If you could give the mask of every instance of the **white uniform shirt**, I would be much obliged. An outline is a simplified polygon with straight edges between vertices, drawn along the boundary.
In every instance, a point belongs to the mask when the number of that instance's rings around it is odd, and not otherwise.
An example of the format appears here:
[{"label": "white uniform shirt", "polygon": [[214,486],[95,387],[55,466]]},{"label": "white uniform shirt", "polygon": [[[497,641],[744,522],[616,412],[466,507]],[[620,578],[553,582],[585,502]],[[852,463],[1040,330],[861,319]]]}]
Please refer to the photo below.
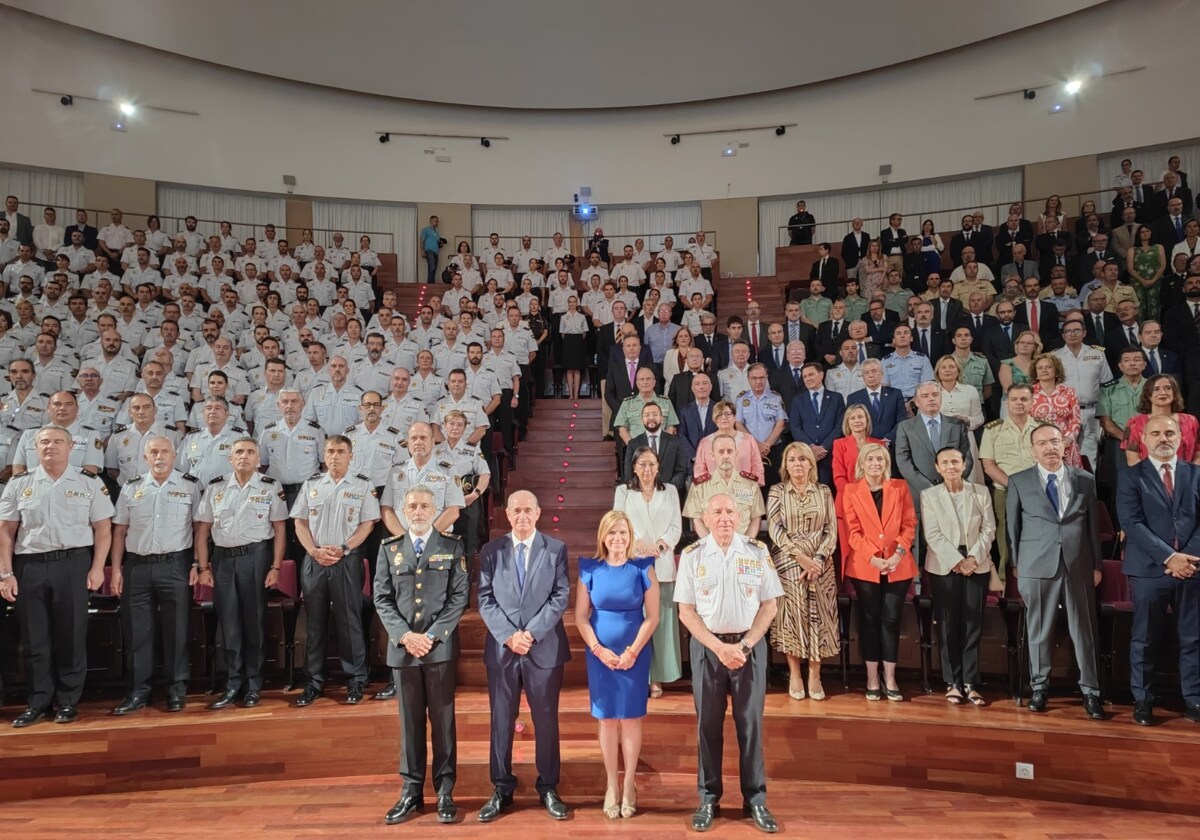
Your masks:
[{"label": "white uniform shirt", "polygon": [[685,548],[680,559],[674,593],[674,602],[694,605],[699,616],[710,632],[722,634],[749,631],[762,602],[783,596],[783,589],[765,544],[734,533],[728,551],[722,552],[712,534]]}]

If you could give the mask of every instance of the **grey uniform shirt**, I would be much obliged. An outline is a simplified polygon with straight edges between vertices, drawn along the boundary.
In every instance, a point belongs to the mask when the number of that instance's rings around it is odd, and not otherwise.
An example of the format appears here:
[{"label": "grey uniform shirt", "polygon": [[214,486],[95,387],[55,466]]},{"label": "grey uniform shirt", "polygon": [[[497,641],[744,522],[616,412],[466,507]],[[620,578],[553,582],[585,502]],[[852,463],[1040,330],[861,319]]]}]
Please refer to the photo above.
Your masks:
[{"label": "grey uniform shirt", "polygon": [[455,402],[452,397],[447,397],[441,400],[431,414],[434,421],[445,431],[444,427],[446,414],[453,410],[461,411],[466,417],[465,437],[470,437],[478,427],[489,428],[490,420],[484,409],[484,403],[477,396],[466,393],[461,401]]},{"label": "grey uniform shirt", "polygon": [[125,541],[125,551],[141,555],[169,553],[190,549],[193,545],[193,520],[202,496],[202,488],[196,477],[173,470],[161,484],[148,473],[136,476],[127,482],[117,500],[113,524],[129,526]]},{"label": "grey uniform shirt", "polygon": [[0,496],[0,521],[19,521],[14,550],[15,555],[21,555],[93,546],[93,533],[91,523],[111,518],[114,511],[108,492],[101,480],[70,467],[55,481],[39,464],[31,471],[11,479]]},{"label": "grey uniform shirt", "polygon": [[374,485],[367,476],[348,472],[340,481],[336,481],[327,473],[314,476],[306,481],[290,512],[292,518],[306,520],[314,541],[319,546],[339,546],[345,544],[363,522],[376,521],[380,518],[380,508]]},{"label": "grey uniform shirt", "polygon": [[299,484],[317,471],[322,461],[325,435],[319,424],[314,421],[300,420],[294,428],[289,428],[284,420],[279,420],[263,429],[258,436],[261,463],[267,470],[268,475],[285,485]]},{"label": "grey uniform shirt", "polygon": [[241,428],[226,425],[215,436],[205,428],[186,436],[180,449],[180,455],[187,468],[187,472],[195,476],[203,483],[232,472],[229,457],[234,441],[246,434]]},{"label": "grey uniform shirt", "polygon": [[750,628],[762,602],[782,596],[783,590],[765,543],[735,534],[727,552],[722,552],[712,535],[688,546],[681,555],[674,593],[674,602],[694,605],[699,616],[711,633],[742,633]]},{"label": "grey uniform shirt", "polygon": [[385,485],[380,502],[382,506],[392,507],[404,529],[409,526],[403,514],[404,495],[410,488],[423,485],[432,492],[437,517],[449,507],[463,507],[465,502],[463,493],[454,475],[452,461],[432,455],[423,467],[418,467],[413,458],[395,470]]},{"label": "grey uniform shirt", "polygon": [[[104,467],[104,451],[101,435],[94,430],[83,426],[81,422],[77,421],[69,427],[73,442],[70,460],[71,466],[76,469],[91,467],[96,473]],[[30,468],[39,463],[36,450],[36,436],[40,428],[28,429],[23,432],[13,452],[13,465]]]},{"label": "grey uniform shirt", "polygon": [[393,468],[408,459],[405,436],[395,426],[386,426],[381,421],[372,432],[362,423],[347,429],[343,434],[352,441],[353,453],[349,472],[366,475],[373,487],[381,487],[386,483]]},{"label": "grey uniform shirt", "polygon": [[450,468],[464,495],[473,491],[477,482],[477,478],[473,480],[466,477],[475,476],[490,475],[490,468],[480,449],[479,444],[468,444],[464,436],[454,448],[446,441],[436,447],[432,457],[440,462],[450,461]]},{"label": "grey uniform shirt", "polygon": [[356,423],[360,416],[359,405],[363,392],[357,387],[347,381],[339,392],[331,383],[324,383],[315,387],[306,398],[303,414],[303,419],[316,422],[328,434],[332,434]]},{"label": "grey uniform shirt", "polygon": [[78,420],[83,426],[93,429],[103,438],[108,436],[116,423],[116,419],[120,409],[120,403],[116,396],[99,394],[95,399],[90,399],[80,391],[77,395],[78,407]]},{"label": "grey uniform shirt", "polygon": [[227,548],[243,546],[273,538],[274,534],[272,523],[288,519],[283,490],[278,481],[258,473],[253,473],[244,486],[239,485],[235,474],[231,472],[227,475],[214,479],[207,484],[195,515],[195,521],[212,523],[212,539],[217,546]]},{"label": "grey uniform shirt", "polygon": [[406,437],[409,428],[413,422],[428,422],[429,418],[426,407],[420,398],[410,391],[398,402],[392,395],[385,396],[381,417],[381,425],[391,426],[399,430],[402,437]]},{"label": "grey uniform shirt", "polygon": [[39,428],[48,422],[47,411],[50,394],[31,391],[22,403],[14,392],[10,392],[0,397],[0,423],[6,426],[10,425],[20,431],[32,428]]},{"label": "grey uniform shirt", "polygon": [[143,445],[148,437],[165,436],[178,446],[178,432],[173,428],[167,428],[155,421],[145,433],[139,431],[135,425],[127,426],[117,426],[108,441],[105,454],[105,468],[118,470],[117,483],[123,485],[140,475],[146,470],[147,465],[143,457]]}]

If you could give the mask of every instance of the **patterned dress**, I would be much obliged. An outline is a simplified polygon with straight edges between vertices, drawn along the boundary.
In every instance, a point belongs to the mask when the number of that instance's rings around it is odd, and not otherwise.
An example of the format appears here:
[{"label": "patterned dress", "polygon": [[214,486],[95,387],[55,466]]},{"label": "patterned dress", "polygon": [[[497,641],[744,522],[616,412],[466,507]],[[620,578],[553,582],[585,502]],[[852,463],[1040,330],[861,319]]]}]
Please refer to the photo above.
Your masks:
[{"label": "patterned dress", "polygon": [[1030,414],[1034,419],[1052,423],[1062,431],[1065,443],[1064,461],[1068,466],[1082,467],[1082,460],[1077,442],[1081,429],[1081,412],[1075,390],[1063,384],[1058,384],[1052,392],[1046,393],[1038,383],[1032,385],[1033,400]]},{"label": "patterned dress", "polygon": [[[771,487],[767,504],[768,529],[773,546],[772,558],[784,590],[770,633],[772,647],[783,654],[809,660],[819,660],[836,655],[840,650],[837,610],[837,583],[833,557],[837,542],[837,523],[834,503],[830,488],[811,482],[803,492],[797,491],[788,481]],[[801,580],[803,569],[792,555],[796,550],[812,557],[819,554],[827,557],[817,581]]]},{"label": "patterned dress", "polygon": [[1147,286],[1137,278],[1150,278],[1160,269],[1161,251],[1157,245],[1146,248],[1135,248],[1133,262],[1134,273],[1138,276],[1131,279],[1131,284],[1139,301],[1141,321],[1159,319],[1161,312],[1161,302],[1162,280],[1161,276],[1154,284]]},{"label": "patterned dress", "polygon": [[869,302],[874,293],[883,289],[889,264],[885,256],[874,260],[869,256],[863,258],[858,265],[859,295]]}]

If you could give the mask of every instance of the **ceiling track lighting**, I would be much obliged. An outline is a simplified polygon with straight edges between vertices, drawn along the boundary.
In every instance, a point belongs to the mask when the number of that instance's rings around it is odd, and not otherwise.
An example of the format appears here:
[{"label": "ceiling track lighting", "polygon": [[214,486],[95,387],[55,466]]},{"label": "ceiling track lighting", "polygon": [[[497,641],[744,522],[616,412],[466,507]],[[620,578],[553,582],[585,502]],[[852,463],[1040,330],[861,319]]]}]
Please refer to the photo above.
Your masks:
[{"label": "ceiling track lighting", "polygon": [[493,142],[510,140],[508,136],[468,134],[382,130],[376,130],[375,133],[378,137],[380,143],[388,143],[392,137],[411,137],[445,139],[461,139],[478,141],[483,148],[490,148]]},{"label": "ceiling track lighting", "polygon": [[74,105],[78,102],[92,102],[112,106],[117,110],[120,122],[142,111],[150,111],[199,117],[200,113],[195,111],[151,104],[139,103],[124,99],[118,100],[100,98],[78,93],[31,88],[31,92],[55,97],[65,107]]},{"label": "ceiling track lighting", "polygon": [[1036,98],[1039,91],[1051,89],[1058,89],[1068,96],[1073,96],[1079,93],[1086,82],[1092,82],[1116,76],[1139,72],[1147,69],[1145,65],[1094,74],[1038,85],[1032,85],[976,96],[974,101],[978,101],[1015,95],[1019,95],[1026,100],[1032,100]]},{"label": "ceiling track lighting", "polygon": [[678,145],[683,137],[687,137],[719,134],[742,133],[756,131],[773,131],[776,136],[784,136],[788,128],[798,126],[798,123],[788,123],[784,124],[776,124],[700,130],[679,132],[669,132],[662,135],[667,138],[672,145]]}]

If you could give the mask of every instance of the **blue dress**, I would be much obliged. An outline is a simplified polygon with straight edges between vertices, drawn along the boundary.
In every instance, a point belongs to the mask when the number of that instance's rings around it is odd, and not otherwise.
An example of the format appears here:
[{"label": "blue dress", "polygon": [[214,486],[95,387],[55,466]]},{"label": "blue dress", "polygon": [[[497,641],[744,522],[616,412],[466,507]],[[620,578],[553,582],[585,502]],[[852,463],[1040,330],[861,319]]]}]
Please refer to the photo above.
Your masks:
[{"label": "blue dress", "polygon": [[[579,558],[579,581],[587,589],[592,606],[590,623],[601,645],[619,655],[634,641],[643,622],[645,593],[651,585],[649,573],[654,566],[654,557],[631,559],[621,566],[612,566],[601,560]],[[599,719],[628,719],[646,716],[652,643],[648,643],[640,652],[634,666],[628,670],[610,670],[589,650],[586,657],[592,716]]]}]

